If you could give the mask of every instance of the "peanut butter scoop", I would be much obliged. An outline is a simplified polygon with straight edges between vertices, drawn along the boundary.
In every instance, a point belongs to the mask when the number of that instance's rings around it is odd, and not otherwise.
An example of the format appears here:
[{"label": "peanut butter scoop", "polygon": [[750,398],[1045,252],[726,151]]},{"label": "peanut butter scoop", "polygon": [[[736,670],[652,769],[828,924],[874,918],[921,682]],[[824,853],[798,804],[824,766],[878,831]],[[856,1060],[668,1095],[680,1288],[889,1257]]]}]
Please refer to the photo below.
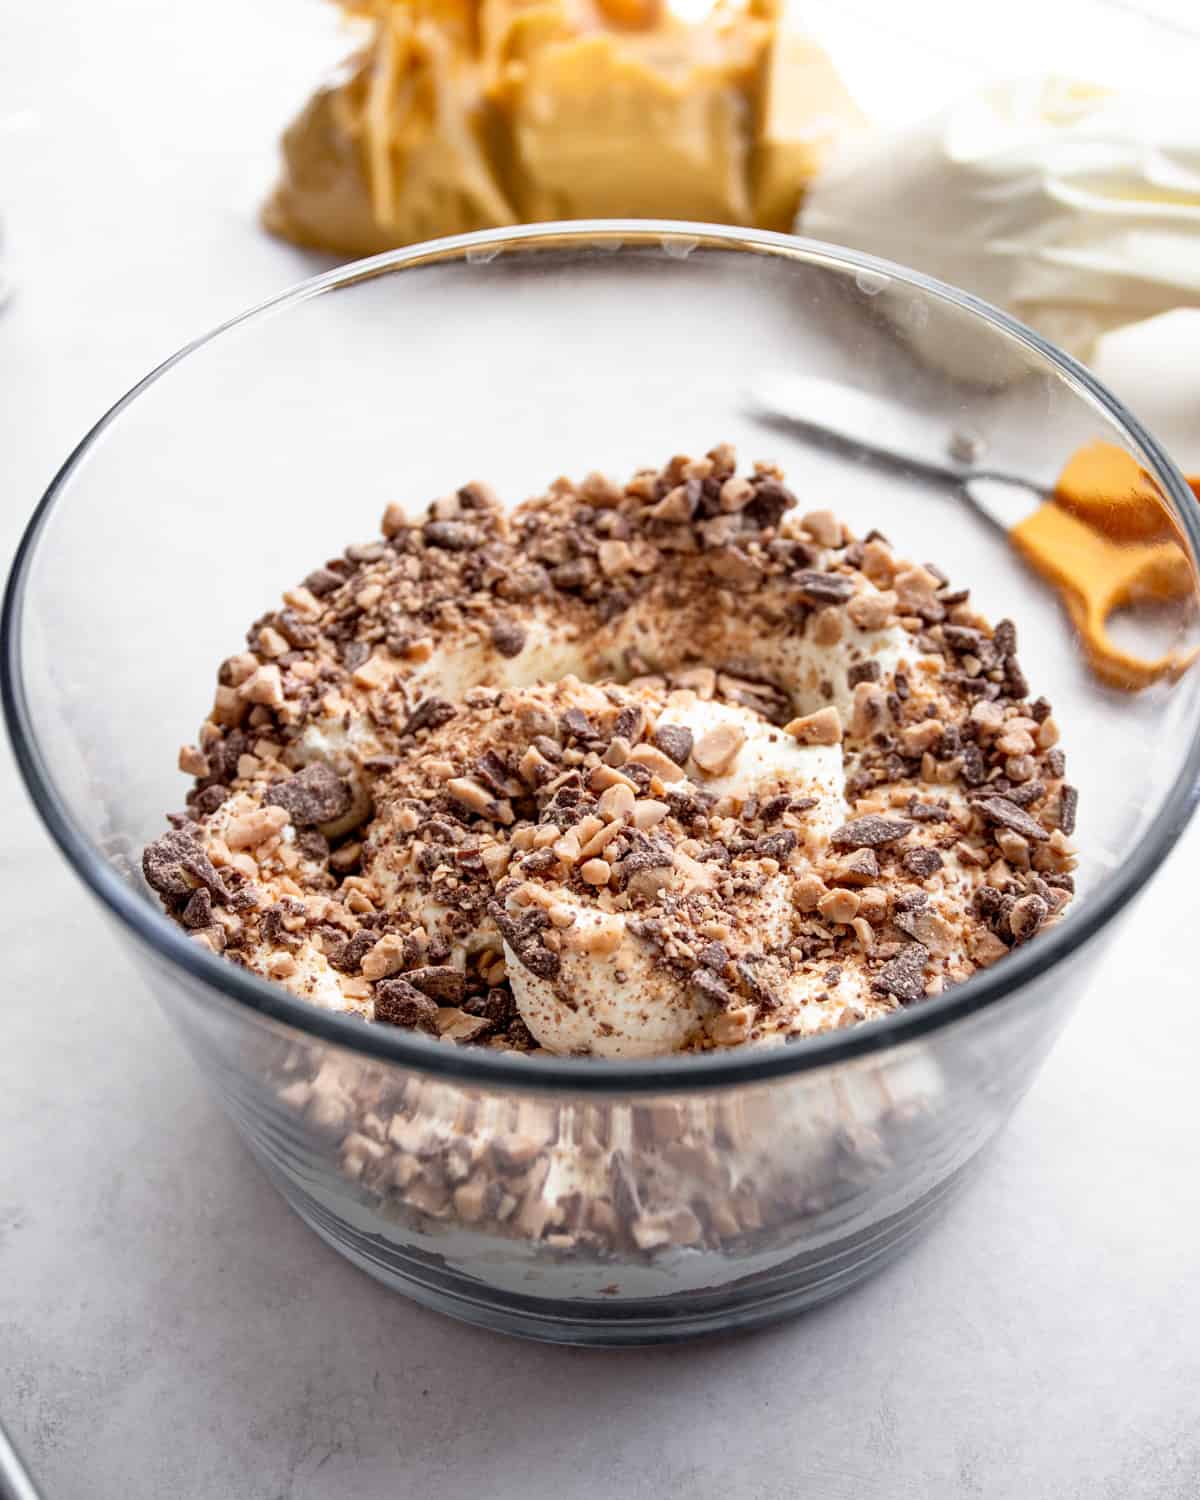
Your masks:
[{"label": "peanut butter scoop", "polygon": [[720,0],[698,19],[684,20],[654,0],[345,0],[346,9],[369,20],[369,37],[342,77],[317,91],[284,135],[282,176],[263,212],[267,228],[296,242],[349,255],[367,254],[441,235],[540,220],[604,217],[665,217],[789,229],[804,191],[838,138],[861,125],[861,117],[822,50],[781,28],[777,0]]}]

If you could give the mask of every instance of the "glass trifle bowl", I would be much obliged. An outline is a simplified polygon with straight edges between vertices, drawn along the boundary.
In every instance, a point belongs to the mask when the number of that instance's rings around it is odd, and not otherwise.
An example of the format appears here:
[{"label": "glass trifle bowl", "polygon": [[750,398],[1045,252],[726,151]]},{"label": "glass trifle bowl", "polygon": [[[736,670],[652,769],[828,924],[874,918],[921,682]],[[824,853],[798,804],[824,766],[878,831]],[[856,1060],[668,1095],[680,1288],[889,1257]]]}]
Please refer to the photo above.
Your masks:
[{"label": "glass trifle bowl", "polygon": [[[1200,531],[1186,484],[1149,435],[1086,371],[998,311],[910,271],[797,238],[708,226],[641,222],[532,226],[435,242],[342,268],[291,291],[192,344],[137,386],[79,443],[37,510],[15,562],[5,605],[3,675],[6,714],[22,773],[54,840],[113,921],[269,1178],[318,1235],[385,1284],[459,1318],[533,1338],[594,1345],[667,1340],[764,1323],[837,1294],[883,1264],[935,1219],[1026,1089],[1129,906],[1187,822],[1197,770],[1197,673],[1184,670],[1131,693],[1100,682],[1057,595],[951,486],[823,444],[787,421],[764,423],[759,392],[815,375],[858,387],[907,418],[968,437],[994,467],[1050,487],[1070,454],[1097,438],[1125,450],[1155,482],[1193,576]],[[614,474],[724,442],[781,464],[805,508],[829,506],[861,533],[881,527],[904,556],[935,559],[991,618],[1015,617],[1034,689],[1052,697],[1079,797],[1077,896],[1051,930],[946,993],[799,1043],[635,1060],[508,1054],[319,1009],[209,951],[164,917],[141,875],[141,851],[183,799],[175,759],[210,703],[214,670],[271,600],[344,544],[370,538],[385,507],[397,501],[419,513],[431,498],[478,478],[514,502],[561,474]],[[1135,623],[1185,649],[1194,630],[1194,595]]]}]

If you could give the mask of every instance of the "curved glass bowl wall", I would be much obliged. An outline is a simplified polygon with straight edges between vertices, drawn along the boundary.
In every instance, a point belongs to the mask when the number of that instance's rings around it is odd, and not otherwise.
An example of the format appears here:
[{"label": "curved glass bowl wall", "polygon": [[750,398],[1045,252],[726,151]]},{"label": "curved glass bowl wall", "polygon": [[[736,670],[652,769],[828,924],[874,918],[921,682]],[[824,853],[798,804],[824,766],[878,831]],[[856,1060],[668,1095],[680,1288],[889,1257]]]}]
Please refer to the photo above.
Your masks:
[{"label": "curved glass bowl wall", "polygon": [[[1156,476],[1193,557],[1198,529],[1182,480],[1129,415],[1082,371],[1007,319],[916,275],[794,239],[691,225],[533,227],[421,247],[324,276],[198,343],[138,388],[79,446],[32,525],[9,586],[4,657],[6,706],[22,769],[54,837],[108,910],[269,1176],[319,1235],[385,1283],[457,1316],[533,1337],[605,1344],[671,1338],[768,1321],[843,1290],[891,1257],[928,1223],[1015,1106],[1122,915],[1185,822],[1196,771],[1196,674],[1134,696],[1107,691],[1089,675],[1060,603],[994,532],[947,494],[760,425],[747,398],[766,379],[812,373],[847,381],[985,442],[992,462],[1050,482],[1076,446],[1097,437],[1122,445]],[[320,1013],[204,952],[161,917],[138,876],[139,852],[184,795],[174,758],[207,710],[215,667],[280,591],[348,542],[370,539],[388,501],[419,507],[456,484],[482,477],[515,502],[560,473],[615,473],[725,441],[782,463],[806,506],[831,506],[861,530],[878,525],[904,554],[938,562],[991,615],[1018,619],[1029,674],[1054,701],[1081,801],[1081,898],[1056,931],[956,991],[876,1024],[784,1049],[633,1065],[519,1059],[446,1045]],[[641,1204],[647,1181],[669,1169],[676,1209],[665,1221]],[[1159,629],[1188,632],[1184,610]]]}]

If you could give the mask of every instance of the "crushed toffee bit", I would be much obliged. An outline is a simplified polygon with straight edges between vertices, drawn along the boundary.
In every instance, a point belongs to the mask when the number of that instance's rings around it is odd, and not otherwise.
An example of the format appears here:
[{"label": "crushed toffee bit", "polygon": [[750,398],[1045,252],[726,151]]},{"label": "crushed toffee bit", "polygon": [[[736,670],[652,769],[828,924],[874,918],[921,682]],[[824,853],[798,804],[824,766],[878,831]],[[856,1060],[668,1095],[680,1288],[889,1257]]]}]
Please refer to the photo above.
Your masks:
[{"label": "crushed toffee bit", "polygon": [[843,824],[830,835],[830,844],[836,849],[879,848],[907,837],[914,825],[911,821],[874,815],[866,815]]},{"label": "crushed toffee bit", "polygon": [[790,829],[763,836],[754,842],[753,852],[759,857],[773,858],[782,865],[786,862],[798,844],[798,835]]},{"label": "crushed toffee bit", "polygon": [[470,547],[473,537],[472,529],[457,522],[436,520],[425,523],[423,530],[423,536],[427,546],[460,553]]},{"label": "crushed toffee bit", "polygon": [[430,729],[439,727],[454,717],[457,711],[452,704],[434,695],[423,700],[407,718],[400,731],[401,737],[412,735],[423,729]]},{"label": "crushed toffee bit", "polygon": [[282,807],[298,827],[308,827],[334,822],[347,814],[353,802],[353,792],[348,783],[323,764],[318,762],[309,765],[285,781],[272,784],[265,795],[266,804]]},{"label": "crushed toffee bit", "polygon": [[729,962],[729,952],[720,942],[711,942],[704,945],[696,955],[698,963],[718,973],[722,971]]},{"label": "crushed toffee bit", "polygon": [[465,992],[465,975],[453,966],[433,965],[410,969],[403,977],[414,988],[443,1005],[457,1005],[462,1002]]},{"label": "crushed toffee bit", "polygon": [[1040,842],[1048,841],[1050,835],[1043,827],[1006,796],[993,796],[979,799],[973,804],[976,809],[992,822],[1008,828],[1028,839]]},{"label": "crushed toffee bit", "polygon": [[328,568],[321,568],[313,571],[304,579],[304,585],[314,596],[321,598],[337,590],[341,585],[343,580],[340,574]]},{"label": "crushed toffee bit", "polygon": [[944,862],[942,856],[934,849],[923,847],[917,847],[905,851],[901,858],[901,864],[909,873],[923,879],[933,875],[943,867]]},{"label": "crushed toffee bit", "polygon": [[654,745],[678,765],[684,766],[691,755],[694,741],[693,732],[684,726],[665,723],[657,726],[654,735]]},{"label": "crushed toffee bit", "polygon": [[1030,717],[1034,719],[1037,724],[1042,725],[1052,714],[1052,704],[1044,697],[1039,697],[1030,704],[1029,709]]},{"label": "crushed toffee bit", "polygon": [[878,661],[869,658],[849,666],[847,674],[848,685],[852,688],[861,682],[880,682],[882,677],[882,670]]},{"label": "crushed toffee bit", "polygon": [[1035,892],[1021,898],[1014,903],[1008,913],[1008,923],[1013,936],[1019,942],[1026,942],[1037,933],[1048,915],[1049,906],[1046,900]]},{"label": "crushed toffee bit", "polygon": [[180,921],[185,927],[195,930],[206,928],[211,925],[213,918],[212,896],[206,887],[200,885],[192,894],[181,912]]},{"label": "crushed toffee bit", "polygon": [[804,571],[793,575],[793,581],[803,601],[815,605],[834,605],[846,603],[854,593],[854,582],[844,575],[812,571]]},{"label": "crushed toffee bit", "polygon": [[149,885],[163,897],[190,897],[197,885],[203,887],[211,897],[222,903],[229,901],[229,893],[204,849],[185,832],[174,831],[162,836],[146,847],[143,856],[143,873]]},{"label": "crushed toffee bit", "polygon": [[910,942],[904,946],[896,956],[887,962],[875,977],[872,988],[878,992],[892,995],[903,1004],[913,1003],[925,997],[924,969],[929,956],[928,950],[919,942]]},{"label": "crushed toffee bit", "polygon": [[1028,697],[1029,685],[1021,666],[1015,656],[1008,656],[1005,661],[1005,688],[1011,698],[1015,701],[1021,701]]},{"label": "crushed toffee bit", "polygon": [[498,798],[519,795],[521,789],[519,784],[510,774],[506,765],[494,751],[489,750],[473,762],[472,767],[473,774]]},{"label": "crushed toffee bit", "polygon": [[732,998],[731,991],[709,968],[699,967],[691,975],[691,985],[705,1001],[718,1008],[723,1009],[730,1005]]},{"label": "crushed toffee bit", "polygon": [[870,885],[880,877],[880,867],[878,857],[872,848],[864,847],[855,850],[841,860],[829,878],[839,884]]},{"label": "crushed toffee bit", "polygon": [[968,787],[976,787],[983,784],[987,776],[987,765],[980,747],[974,741],[963,745],[961,775],[964,782]]},{"label": "crushed toffee bit", "polygon": [[633,746],[640,739],[643,731],[644,715],[642,709],[637,704],[627,704],[620,709],[613,725],[612,738],[622,740]]},{"label": "crushed toffee bit", "polygon": [[328,954],[330,964],[336,969],[348,974],[357,972],[365,955],[376,945],[376,934],[368,930],[361,929]]},{"label": "crushed toffee bit", "polygon": [[492,643],[502,657],[510,659],[520,656],[527,638],[527,632],[524,627],[507,618],[502,618],[495,621],[491,627],[490,636]]},{"label": "crushed toffee bit", "polygon": [[583,710],[576,708],[570,708],[563,714],[560,722],[564,736],[568,739],[589,740],[593,735],[593,726],[588,716]]},{"label": "crushed toffee bit", "polygon": [[[757,818],[765,825],[770,825],[781,817],[790,807],[796,811],[805,811],[804,807],[796,807],[789,795],[785,793],[780,793],[768,799],[757,808]],[[816,805],[815,799],[808,799],[810,807]]]},{"label": "crushed toffee bit", "polygon": [[438,1005],[404,978],[393,978],[377,982],[374,992],[374,1017],[377,1022],[437,1034]]},{"label": "crushed toffee bit", "polygon": [[498,903],[492,903],[487,910],[521,964],[537,977],[543,979],[554,979],[562,965],[558,954],[544,946],[541,933],[547,919],[542,912],[531,912],[519,920],[510,917]]},{"label": "crushed toffee bit", "polygon": [[1003,619],[994,626],[992,633],[992,643],[997,653],[1003,658],[1010,658],[1015,654],[1018,648],[1016,627],[1010,619]]}]

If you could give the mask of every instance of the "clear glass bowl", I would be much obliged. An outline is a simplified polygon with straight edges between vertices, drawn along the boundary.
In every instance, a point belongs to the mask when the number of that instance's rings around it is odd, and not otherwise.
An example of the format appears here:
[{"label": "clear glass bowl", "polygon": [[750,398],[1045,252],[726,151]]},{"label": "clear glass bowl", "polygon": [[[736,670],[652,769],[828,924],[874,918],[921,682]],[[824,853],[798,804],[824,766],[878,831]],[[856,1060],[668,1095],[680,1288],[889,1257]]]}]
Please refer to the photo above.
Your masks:
[{"label": "clear glass bowl", "polygon": [[[762,379],[801,372],[844,379],[984,441],[993,464],[1050,482],[1074,447],[1096,437],[1124,446],[1157,480],[1193,558],[1200,533],[1187,487],[1151,438],[1086,372],[998,312],[914,273],[794,238],[701,226],[633,223],[533,227],[420,246],[321,276],[198,341],[147,378],[85,437],[45,496],[16,559],[4,610],[3,692],[16,753],[37,807],[68,860],[110,914],[272,1181],[321,1237],[386,1284],[458,1317],[536,1338],[603,1344],[669,1339],[766,1322],[835,1294],[883,1264],[934,1218],[1026,1089],[1126,909],[1188,820],[1197,770],[1197,674],[1131,696],[1104,689],[1089,674],[1061,604],[997,534],[949,494],[757,424],[744,398]],[[880,1021],[784,1048],[634,1063],[521,1058],[460,1047],[318,1011],[203,950],[162,916],[139,877],[139,852],[184,796],[174,757],[208,709],[215,667],[277,594],[347,542],[371,539],[386,502],[423,503],[473,477],[518,500],[559,472],[618,474],[723,440],[782,462],[805,503],[831,506],[862,530],[878,524],[904,554],[939,562],[991,617],[1015,616],[1033,686],[1053,699],[1081,800],[1079,897],[1062,925],[958,989]],[[648,1180],[671,1182],[675,1214],[647,1215],[640,1194]],[[1186,632],[1186,609],[1157,626]]]}]

